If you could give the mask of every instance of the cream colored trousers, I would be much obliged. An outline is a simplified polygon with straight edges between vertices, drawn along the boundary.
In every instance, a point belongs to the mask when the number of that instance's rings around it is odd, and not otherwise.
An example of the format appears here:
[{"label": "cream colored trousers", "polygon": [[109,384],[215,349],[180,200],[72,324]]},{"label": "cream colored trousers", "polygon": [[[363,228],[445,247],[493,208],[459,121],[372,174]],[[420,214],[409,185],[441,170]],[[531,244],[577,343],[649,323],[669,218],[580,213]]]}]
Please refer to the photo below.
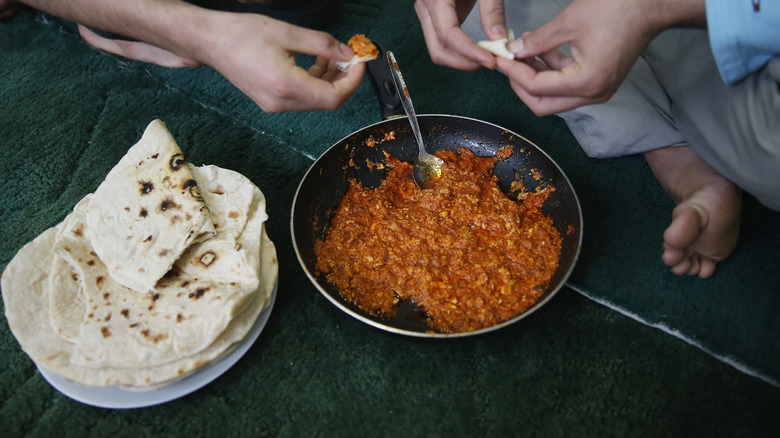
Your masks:
[{"label": "cream colored trousers", "polygon": [[[634,154],[668,146],[689,145],[714,168],[770,208],[780,211],[780,57],[773,58],[764,68],[732,86],[726,86],[720,77],[711,51],[706,30],[672,29],[660,34],[637,61],[626,80],[611,99],[603,104],[586,106],[560,114],[587,155],[602,158]],[[507,25],[516,35],[537,28],[549,20],[568,4],[570,0],[517,0],[505,2]],[[485,39],[476,7],[461,27],[475,40]]]}]

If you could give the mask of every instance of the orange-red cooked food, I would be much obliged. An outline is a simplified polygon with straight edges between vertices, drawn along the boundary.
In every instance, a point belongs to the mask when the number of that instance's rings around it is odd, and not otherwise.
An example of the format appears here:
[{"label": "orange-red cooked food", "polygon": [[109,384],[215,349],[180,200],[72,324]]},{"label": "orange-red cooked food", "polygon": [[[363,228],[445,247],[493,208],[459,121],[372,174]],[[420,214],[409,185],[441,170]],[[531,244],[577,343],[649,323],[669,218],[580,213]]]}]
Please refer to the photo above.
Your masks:
[{"label": "orange-red cooked food", "polygon": [[458,333],[489,327],[520,314],[540,298],[558,266],[561,248],[561,235],[541,209],[553,188],[522,194],[522,201],[510,200],[500,189],[492,172],[498,157],[477,157],[466,148],[457,152],[440,150],[435,154],[444,160],[442,177],[431,189],[419,190],[411,178],[412,165],[387,156],[390,171],[380,187],[372,190],[353,180],[334,215],[324,240],[316,243],[317,272],[337,285],[339,292],[366,312],[385,317],[392,317],[400,300],[410,300],[425,310],[430,328],[443,333]]},{"label": "orange-red cooked food", "polygon": [[366,58],[375,59],[378,55],[378,50],[374,43],[363,34],[354,34],[348,42],[348,45],[356,55],[361,58]]}]

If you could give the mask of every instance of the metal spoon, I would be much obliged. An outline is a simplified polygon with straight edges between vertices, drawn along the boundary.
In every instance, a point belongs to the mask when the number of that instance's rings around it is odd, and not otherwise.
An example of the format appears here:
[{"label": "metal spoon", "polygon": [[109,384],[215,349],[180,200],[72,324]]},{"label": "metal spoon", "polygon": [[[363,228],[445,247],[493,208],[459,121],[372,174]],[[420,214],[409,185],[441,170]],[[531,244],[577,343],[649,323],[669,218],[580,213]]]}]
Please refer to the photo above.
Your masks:
[{"label": "metal spoon", "polygon": [[443,160],[428,153],[425,148],[414,108],[407,88],[393,53],[387,50],[387,55],[388,63],[391,69],[394,83],[404,109],[410,122],[412,130],[418,145],[418,155],[413,164],[413,178],[417,186],[421,189],[429,188],[441,177],[442,171]]}]

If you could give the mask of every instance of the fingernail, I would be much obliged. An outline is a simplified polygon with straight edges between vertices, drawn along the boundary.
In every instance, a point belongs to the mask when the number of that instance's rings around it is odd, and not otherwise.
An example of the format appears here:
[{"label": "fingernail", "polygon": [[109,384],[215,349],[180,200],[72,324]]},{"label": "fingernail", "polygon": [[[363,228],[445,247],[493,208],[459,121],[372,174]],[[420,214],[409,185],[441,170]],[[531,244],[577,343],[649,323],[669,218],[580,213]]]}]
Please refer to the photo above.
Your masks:
[{"label": "fingernail", "polygon": [[508,50],[514,54],[518,58],[523,58],[526,54],[526,50],[524,42],[525,37],[530,34],[530,31],[526,31],[518,38],[514,40],[507,45]]},{"label": "fingernail", "polygon": [[491,31],[493,33],[494,39],[498,39],[505,38],[507,34],[507,32],[505,26],[498,24],[492,26]]},{"label": "fingernail", "polygon": [[507,49],[511,52],[517,57],[524,55],[524,46],[523,42],[522,37],[512,41],[507,44]]},{"label": "fingernail", "polygon": [[343,43],[340,43],[340,49],[342,53],[348,56],[350,56],[354,55],[354,54],[351,48],[347,45]]}]

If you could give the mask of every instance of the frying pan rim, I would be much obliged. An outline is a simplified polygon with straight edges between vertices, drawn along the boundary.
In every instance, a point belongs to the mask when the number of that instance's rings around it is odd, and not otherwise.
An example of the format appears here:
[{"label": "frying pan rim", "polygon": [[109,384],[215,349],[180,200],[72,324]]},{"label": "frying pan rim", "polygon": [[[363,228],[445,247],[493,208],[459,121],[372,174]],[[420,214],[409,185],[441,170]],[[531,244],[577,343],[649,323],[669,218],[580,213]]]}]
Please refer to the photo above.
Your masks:
[{"label": "frying pan rim", "polygon": [[579,220],[579,231],[574,254],[568,270],[564,273],[560,284],[536,302],[528,309],[514,317],[489,327],[465,332],[454,333],[422,332],[398,328],[378,322],[347,307],[330,294],[307,267],[299,249],[295,231],[295,211],[301,189],[318,162],[338,146],[343,147],[344,141],[353,136],[369,130],[377,126],[407,116],[401,115],[387,118],[363,127],[344,136],[325,150],[313,161],[300,181],[293,197],[290,216],[290,228],[292,244],[299,264],[310,281],[321,294],[342,311],[364,323],[388,332],[407,336],[423,338],[449,339],[473,336],[494,331],[515,323],[530,316],[552,299],[563,287],[568,285],[568,280],[578,262],[582,245],[584,226],[581,203],[577,194],[569,178],[560,166],[548,153],[533,142],[514,131],[493,123],[471,117],[446,114],[418,114],[418,118],[442,117],[446,118],[466,120],[488,125],[502,132],[506,132],[518,138],[532,146],[552,163],[561,175],[568,186],[577,208],[577,216]]}]

